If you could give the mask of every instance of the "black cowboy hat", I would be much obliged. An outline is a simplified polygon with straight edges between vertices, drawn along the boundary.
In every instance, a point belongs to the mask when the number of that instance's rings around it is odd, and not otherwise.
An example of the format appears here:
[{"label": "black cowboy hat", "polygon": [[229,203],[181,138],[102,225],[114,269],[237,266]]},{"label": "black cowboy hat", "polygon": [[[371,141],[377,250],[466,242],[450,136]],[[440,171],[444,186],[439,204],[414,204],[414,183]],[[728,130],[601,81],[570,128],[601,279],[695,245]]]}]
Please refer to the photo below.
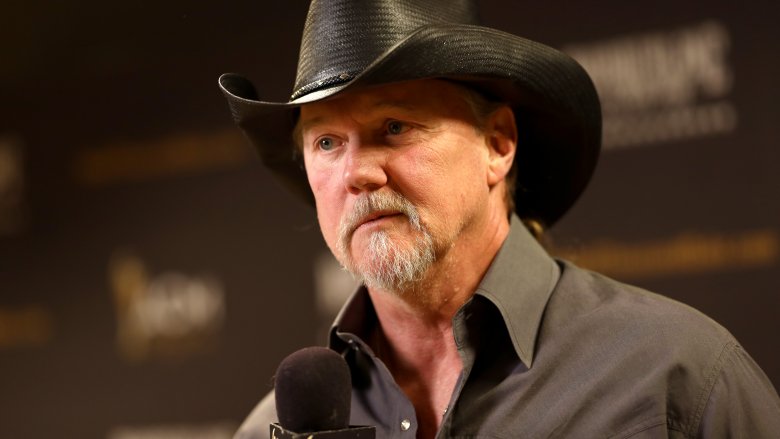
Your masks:
[{"label": "black cowboy hat", "polygon": [[442,78],[458,81],[494,99],[509,103],[515,112],[519,136],[514,166],[518,169],[514,208],[519,216],[551,225],[567,211],[583,191],[593,173],[600,149],[601,115],[598,97],[590,78],[581,66],[567,55],[544,45],[510,34],[478,25],[474,3],[468,0],[312,0],[304,28],[294,91],[289,102],[262,102],[251,82],[236,74],[223,74],[218,81],[228,100],[234,119],[258,150],[263,161],[285,185],[312,204],[313,198],[301,162],[295,158],[292,134],[298,107],[303,104],[326,99],[348,89],[417,79]]}]

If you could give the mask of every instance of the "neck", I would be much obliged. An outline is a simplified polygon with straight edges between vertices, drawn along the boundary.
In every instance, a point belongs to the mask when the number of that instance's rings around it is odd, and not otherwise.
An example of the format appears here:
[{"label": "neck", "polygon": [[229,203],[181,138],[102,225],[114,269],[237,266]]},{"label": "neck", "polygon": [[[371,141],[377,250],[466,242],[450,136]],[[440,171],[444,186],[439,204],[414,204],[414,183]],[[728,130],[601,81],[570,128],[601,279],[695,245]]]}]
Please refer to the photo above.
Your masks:
[{"label": "neck", "polygon": [[505,216],[499,221],[493,221],[494,226],[469,239],[459,240],[429,271],[420,283],[404,291],[390,292],[370,288],[368,291],[374,305],[381,329],[379,334],[383,341],[385,354],[391,354],[399,364],[410,364],[419,363],[423,368],[429,365],[426,360],[435,360],[440,353],[449,352],[457,354],[452,333],[452,319],[457,311],[474,295],[476,289],[509,232],[509,223]]},{"label": "neck", "polygon": [[419,423],[418,437],[433,437],[440,426],[444,410],[448,405],[462,367],[461,359],[454,341],[452,330],[452,319],[459,308],[471,298],[493,259],[509,232],[509,223],[504,213],[487,219],[477,233],[464,232],[431,268],[422,282],[404,291],[392,292],[368,289],[380,324],[372,342],[373,348],[386,364],[399,385],[410,399],[415,407]]}]

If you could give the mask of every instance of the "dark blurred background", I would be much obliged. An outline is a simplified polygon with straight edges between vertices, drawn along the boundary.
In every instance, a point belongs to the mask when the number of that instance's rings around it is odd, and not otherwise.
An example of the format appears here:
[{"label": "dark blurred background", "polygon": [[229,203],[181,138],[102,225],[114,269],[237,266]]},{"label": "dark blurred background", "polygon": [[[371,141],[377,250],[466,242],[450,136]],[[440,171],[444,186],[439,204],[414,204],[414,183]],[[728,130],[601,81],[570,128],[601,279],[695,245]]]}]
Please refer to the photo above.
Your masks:
[{"label": "dark blurred background", "polygon": [[[271,385],[273,370],[283,357],[298,348],[324,342],[324,329],[352,284],[331,260],[321,239],[314,214],[276,185],[232,124],[216,78],[227,71],[252,77],[265,100],[288,100],[308,1],[142,2],[5,1],[0,21],[0,438],[227,438]],[[778,115],[780,65],[776,2],[597,1],[588,3],[485,0],[480,3],[485,24],[558,47],[578,58],[595,79],[604,104],[606,149],[587,194],[546,239],[553,254],[693,305],[729,328],[776,383],[780,383],[778,344],[780,297],[780,159]]]}]

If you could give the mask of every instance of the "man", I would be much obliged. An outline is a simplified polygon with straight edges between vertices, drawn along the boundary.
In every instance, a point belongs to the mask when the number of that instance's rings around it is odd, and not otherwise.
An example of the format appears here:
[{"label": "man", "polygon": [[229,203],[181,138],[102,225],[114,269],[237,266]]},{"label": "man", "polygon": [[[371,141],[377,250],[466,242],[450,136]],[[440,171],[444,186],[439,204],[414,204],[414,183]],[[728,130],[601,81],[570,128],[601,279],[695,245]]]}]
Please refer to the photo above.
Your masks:
[{"label": "man", "polygon": [[[780,428],[780,402],[769,380],[727,331],[691,308],[549,258],[530,233],[554,223],[576,200],[592,174],[600,144],[600,113],[597,95],[586,73],[571,58],[537,43],[476,25],[473,5],[466,1],[436,0],[410,1],[313,0],[305,26],[295,87],[290,103],[261,102],[249,81],[232,74],[219,78],[235,118],[258,149],[266,165],[299,195],[314,201],[324,239],[336,258],[365,285],[346,303],[331,332],[330,347],[345,356],[353,379],[352,424],[377,426],[378,437],[577,437],[776,437]],[[259,404],[238,432],[237,438],[267,437],[269,423],[276,421],[272,393]]]}]

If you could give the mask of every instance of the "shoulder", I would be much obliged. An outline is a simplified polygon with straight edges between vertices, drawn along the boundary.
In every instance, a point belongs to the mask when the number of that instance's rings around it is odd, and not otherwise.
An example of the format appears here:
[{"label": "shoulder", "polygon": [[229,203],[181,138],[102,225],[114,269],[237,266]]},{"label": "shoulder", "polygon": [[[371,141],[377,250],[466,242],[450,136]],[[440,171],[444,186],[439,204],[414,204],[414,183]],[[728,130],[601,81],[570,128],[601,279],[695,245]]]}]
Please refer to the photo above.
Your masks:
[{"label": "shoulder", "polygon": [[643,289],[625,284],[566,262],[560,262],[561,276],[548,303],[537,343],[539,358],[547,358],[546,364],[578,364],[573,374],[585,388],[589,386],[605,394],[632,396],[624,401],[628,412],[641,412],[638,407],[652,407],[651,412],[665,413],[667,428],[693,436],[701,430],[736,432],[754,431],[737,425],[735,420],[746,419],[755,426],[755,420],[771,414],[774,419],[778,413],[777,395],[768,379],[730,333],[715,321],[689,306]]},{"label": "shoulder", "polygon": [[272,391],[263,398],[255,407],[239,428],[233,439],[264,439],[269,438],[270,431],[269,424],[277,421],[277,417],[275,403],[274,392]]},{"label": "shoulder", "polygon": [[654,401],[651,405],[668,413],[671,424],[685,432],[696,422],[697,408],[707,396],[719,371],[738,346],[733,336],[720,325],[702,313],[684,304],[645,290],[619,282],[594,272],[581,269],[567,262],[562,262],[560,279],[548,303],[538,342],[539,354],[547,350],[551,358],[564,359],[570,363],[593,366],[586,371],[588,383],[608,393],[633,395],[641,401]]},{"label": "shoulder", "polygon": [[597,273],[579,268],[569,262],[559,261],[561,268],[561,277],[550,299],[545,318],[548,324],[558,327],[573,325],[601,333],[609,338],[619,337],[627,341],[640,341],[645,348],[656,346],[667,351],[679,348],[684,350],[679,354],[707,351],[714,355],[719,353],[728,345],[737,345],[735,338],[718,323],[694,308],[664,296],[620,282]]}]

